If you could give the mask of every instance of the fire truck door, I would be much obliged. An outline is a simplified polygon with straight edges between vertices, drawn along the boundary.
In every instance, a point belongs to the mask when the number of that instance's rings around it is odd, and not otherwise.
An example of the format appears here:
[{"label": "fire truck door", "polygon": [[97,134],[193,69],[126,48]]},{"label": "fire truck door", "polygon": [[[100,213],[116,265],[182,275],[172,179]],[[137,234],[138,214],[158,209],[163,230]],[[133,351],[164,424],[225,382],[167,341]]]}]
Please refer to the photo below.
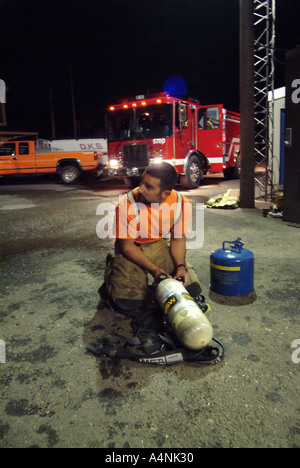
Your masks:
[{"label": "fire truck door", "polygon": [[177,161],[177,164],[183,164],[186,156],[189,151],[195,148],[195,133],[196,111],[194,106],[189,106],[185,104],[180,102],[176,102],[175,109],[175,157]]},{"label": "fire truck door", "polygon": [[198,148],[208,159],[210,163],[212,171],[222,171],[223,156],[222,139],[222,106],[214,105],[215,106],[203,107],[198,108]]}]

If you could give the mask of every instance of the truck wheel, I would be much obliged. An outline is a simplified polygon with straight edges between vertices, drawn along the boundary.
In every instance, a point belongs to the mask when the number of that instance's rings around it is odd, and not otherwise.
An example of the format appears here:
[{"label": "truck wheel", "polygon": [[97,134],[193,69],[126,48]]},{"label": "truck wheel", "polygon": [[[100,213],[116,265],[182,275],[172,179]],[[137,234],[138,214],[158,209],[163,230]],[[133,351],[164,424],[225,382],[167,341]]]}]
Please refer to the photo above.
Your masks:
[{"label": "truck wheel", "polygon": [[80,176],[80,172],[78,168],[74,165],[66,165],[68,166],[63,166],[60,171],[60,177],[63,183],[68,184],[76,183],[78,180]]},{"label": "truck wheel", "polygon": [[241,153],[239,152],[236,159],[236,163],[234,171],[234,177],[235,179],[239,179],[240,178],[241,166]]},{"label": "truck wheel", "polygon": [[238,179],[240,178],[241,162],[241,157],[240,153],[239,153],[236,159],[236,162],[235,166],[232,166],[224,169],[223,172],[225,180]]},{"label": "truck wheel", "polygon": [[181,185],[185,188],[194,189],[198,187],[203,177],[203,172],[201,163],[197,156],[191,156],[187,164],[186,170],[186,174],[181,176],[180,177],[180,181]]},{"label": "truck wheel", "polygon": [[234,176],[235,167],[233,166],[229,167],[227,167],[223,169],[223,172],[225,180],[231,180],[235,177]]}]

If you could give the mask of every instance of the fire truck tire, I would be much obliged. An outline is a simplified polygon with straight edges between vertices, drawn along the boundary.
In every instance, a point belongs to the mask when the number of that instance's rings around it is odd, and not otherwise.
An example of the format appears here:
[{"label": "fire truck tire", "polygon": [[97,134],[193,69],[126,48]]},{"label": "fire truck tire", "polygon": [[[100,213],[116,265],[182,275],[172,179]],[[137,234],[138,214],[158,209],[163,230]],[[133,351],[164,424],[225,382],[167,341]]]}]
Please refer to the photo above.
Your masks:
[{"label": "fire truck tire", "polygon": [[235,166],[232,166],[224,169],[223,171],[225,180],[238,179],[240,178],[241,162],[241,157],[240,153],[239,153],[236,159],[236,163]]},{"label": "fire truck tire", "polygon": [[186,168],[186,174],[180,176],[180,184],[185,188],[192,189],[196,189],[199,185],[203,177],[203,173],[202,166],[201,162],[198,157],[194,155],[189,158]]},{"label": "fire truck tire", "polygon": [[240,178],[241,164],[241,153],[239,152],[236,158],[236,163],[234,171],[234,177],[235,179],[239,179]]},{"label": "fire truck tire", "polygon": [[80,171],[76,165],[68,165],[61,167],[59,174],[61,179],[64,184],[72,184],[77,182],[80,176]]},{"label": "fire truck tire", "polygon": [[223,172],[225,180],[230,180],[234,178],[234,175],[235,167],[233,166],[225,168],[224,167]]}]

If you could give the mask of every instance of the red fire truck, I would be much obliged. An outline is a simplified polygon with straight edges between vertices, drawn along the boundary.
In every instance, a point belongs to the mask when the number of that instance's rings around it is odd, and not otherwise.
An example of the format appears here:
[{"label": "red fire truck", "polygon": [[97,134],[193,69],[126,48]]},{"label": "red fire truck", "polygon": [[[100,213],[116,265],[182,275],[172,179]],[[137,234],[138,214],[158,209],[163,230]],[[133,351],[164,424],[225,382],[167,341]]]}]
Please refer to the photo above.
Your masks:
[{"label": "red fire truck", "polygon": [[148,164],[166,161],[174,165],[179,175],[179,182],[186,188],[194,189],[198,187],[204,175],[209,172],[219,172],[223,170],[226,177],[234,176],[238,170],[240,143],[240,114],[223,109],[222,104],[202,105],[193,99],[183,100],[161,93],[156,95],[138,96],[125,100],[118,104],[110,106],[107,111],[108,162],[103,174],[115,177],[123,177],[130,187],[136,185],[145,168]]}]

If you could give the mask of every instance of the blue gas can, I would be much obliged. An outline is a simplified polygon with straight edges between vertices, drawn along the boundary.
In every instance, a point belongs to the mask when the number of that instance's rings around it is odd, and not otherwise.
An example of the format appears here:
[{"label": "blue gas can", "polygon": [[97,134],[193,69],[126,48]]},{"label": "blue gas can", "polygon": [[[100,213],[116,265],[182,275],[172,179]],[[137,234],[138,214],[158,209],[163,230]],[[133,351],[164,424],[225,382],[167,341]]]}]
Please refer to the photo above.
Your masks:
[{"label": "blue gas can", "polygon": [[243,248],[244,244],[240,237],[234,241],[227,241],[223,242],[223,248],[213,251],[210,256],[211,276],[211,290],[218,294],[228,296],[242,296],[250,294],[254,291],[254,254],[250,251]]}]

